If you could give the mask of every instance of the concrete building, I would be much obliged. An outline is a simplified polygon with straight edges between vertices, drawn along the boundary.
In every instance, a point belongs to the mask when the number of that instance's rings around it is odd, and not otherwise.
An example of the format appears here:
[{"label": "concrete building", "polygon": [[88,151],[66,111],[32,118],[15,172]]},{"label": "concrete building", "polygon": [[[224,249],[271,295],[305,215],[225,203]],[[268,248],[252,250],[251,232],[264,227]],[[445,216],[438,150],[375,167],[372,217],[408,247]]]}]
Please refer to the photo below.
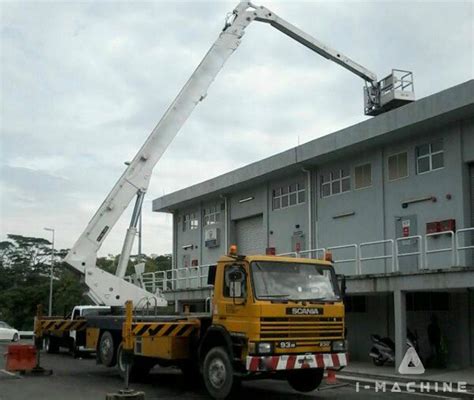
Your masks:
[{"label": "concrete building", "polygon": [[[153,211],[173,213],[173,273],[163,279],[162,285],[171,301],[204,299],[210,295],[205,285],[206,265],[214,263],[226,251],[231,243],[236,243],[241,254],[263,253],[274,250],[277,254],[296,253],[301,256],[321,257],[325,251],[332,251],[337,273],[347,275],[348,298],[346,303],[348,336],[352,359],[368,360],[371,332],[394,338],[398,349],[404,348],[407,327],[419,335],[421,356],[425,358],[431,353],[426,331],[432,314],[437,316],[447,349],[448,367],[474,366],[474,240],[474,101],[474,81],[472,80],[415,102],[236,170],[154,200]],[[404,352],[397,351],[398,365]]]}]

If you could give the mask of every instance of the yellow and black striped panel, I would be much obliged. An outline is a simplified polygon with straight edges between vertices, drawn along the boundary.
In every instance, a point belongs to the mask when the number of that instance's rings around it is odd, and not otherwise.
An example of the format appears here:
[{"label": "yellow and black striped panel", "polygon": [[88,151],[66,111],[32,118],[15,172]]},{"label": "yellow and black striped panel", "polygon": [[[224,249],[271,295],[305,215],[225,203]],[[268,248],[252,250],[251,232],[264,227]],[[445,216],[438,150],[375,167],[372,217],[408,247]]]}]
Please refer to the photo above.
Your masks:
[{"label": "yellow and black striped panel", "polygon": [[199,324],[195,322],[179,322],[175,323],[132,323],[132,336],[149,337],[161,337],[165,336],[172,337],[188,337],[197,332],[199,328]]},{"label": "yellow and black striped panel", "polygon": [[40,322],[42,331],[46,332],[53,331],[63,331],[82,330],[86,328],[87,321],[83,320],[42,320]]}]

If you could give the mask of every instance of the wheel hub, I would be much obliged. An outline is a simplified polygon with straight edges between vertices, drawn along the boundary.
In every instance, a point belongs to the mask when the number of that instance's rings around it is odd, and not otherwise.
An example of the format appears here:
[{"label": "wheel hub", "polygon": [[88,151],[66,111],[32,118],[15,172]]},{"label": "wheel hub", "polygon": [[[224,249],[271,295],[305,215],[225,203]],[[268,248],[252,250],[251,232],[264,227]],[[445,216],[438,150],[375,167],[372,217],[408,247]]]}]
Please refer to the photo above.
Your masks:
[{"label": "wheel hub", "polygon": [[221,388],[223,385],[226,379],[227,373],[226,368],[222,360],[218,359],[213,359],[215,360],[212,360],[209,366],[209,379],[212,384],[215,388]]}]

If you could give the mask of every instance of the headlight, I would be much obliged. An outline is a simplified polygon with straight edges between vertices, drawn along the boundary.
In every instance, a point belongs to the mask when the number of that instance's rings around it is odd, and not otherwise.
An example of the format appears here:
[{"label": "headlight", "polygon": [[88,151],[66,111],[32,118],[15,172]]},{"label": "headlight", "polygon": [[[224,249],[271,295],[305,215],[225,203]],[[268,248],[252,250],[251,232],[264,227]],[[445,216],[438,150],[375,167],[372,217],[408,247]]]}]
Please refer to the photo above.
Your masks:
[{"label": "headlight", "polygon": [[257,346],[257,352],[260,354],[267,354],[272,353],[272,344],[267,342],[259,342]]},{"label": "headlight", "polygon": [[333,352],[341,352],[346,351],[347,346],[346,345],[346,341],[344,340],[339,340],[335,341],[332,341],[331,348]]}]

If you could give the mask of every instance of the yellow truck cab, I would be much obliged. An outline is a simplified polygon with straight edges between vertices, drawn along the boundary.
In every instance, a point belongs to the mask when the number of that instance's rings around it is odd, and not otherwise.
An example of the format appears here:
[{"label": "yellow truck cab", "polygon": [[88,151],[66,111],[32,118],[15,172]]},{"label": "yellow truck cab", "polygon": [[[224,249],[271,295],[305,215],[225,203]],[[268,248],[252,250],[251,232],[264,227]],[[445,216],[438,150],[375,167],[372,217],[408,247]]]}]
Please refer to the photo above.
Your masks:
[{"label": "yellow truck cab", "polygon": [[276,378],[286,379],[294,389],[305,392],[317,389],[322,379],[325,368],[339,369],[347,365],[346,346],[344,324],[344,306],[334,270],[330,261],[272,256],[239,256],[233,248],[231,254],[220,259],[214,271],[210,271],[210,283],[214,283],[214,290],[211,325],[203,331],[200,348],[201,369],[207,389],[214,398],[225,398],[230,392],[236,380],[247,377]]}]

